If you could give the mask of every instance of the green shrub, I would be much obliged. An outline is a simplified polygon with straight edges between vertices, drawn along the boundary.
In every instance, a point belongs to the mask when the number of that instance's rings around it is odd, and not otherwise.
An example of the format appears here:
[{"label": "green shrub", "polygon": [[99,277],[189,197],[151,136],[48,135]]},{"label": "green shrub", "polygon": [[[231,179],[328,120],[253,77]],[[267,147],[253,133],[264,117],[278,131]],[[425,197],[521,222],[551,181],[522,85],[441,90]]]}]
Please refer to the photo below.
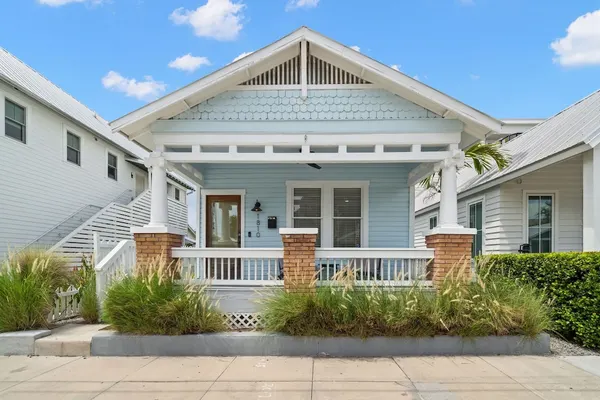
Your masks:
[{"label": "green shrub", "polygon": [[369,288],[359,287],[352,282],[345,282],[325,287],[317,287],[314,293],[287,292],[282,289],[264,299],[263,322],[267,330],[301,336],[417,336],[456,335],[468,337],[492,335],[522,335],[533,337],[549,327],[548,307],[543,295],[532,286],[497,276],[480,278],[475,284],[453,275],[445,280],[438,291],[416,285],[409,289],[396,289],[379,286]]},{"label": "green shrub", "polygon": [[99,320],[98,304],[96,290],[96,274],[92,260],[86,257],[82,257],[82,266],[77,269],[75,275],[75,284],[79,289],[78,298],[80,302],[81,309],[80,313],[85,322],[90,324],[97,323]]},{"label": "green shrub", "polygon": [[600,253],[550,253],[548,254],[512,254],[487,256],[478,259],[478,263],[491,268],[494,273],[498,273],[511,278],[516,278],[532,284],[546,292],[548,297],[552,302],[552,315],[554,330],[567,339],[591,348],[600,348]]},{"label": "green shrub", "polygon": [[222,317],[210,302],[204,288],[177,283],[174,278],[179,275],[179,271],[169,270],[164,261],[158,260],[148,264],[141,264],[137,266],[134,275],[125,277],[115,283],[108,288],[103,306],[103,319],[119,332],[137,334],[146,334],[179,335],[220,331],[224,329],[224,322]]},{"label": "green shrub", "polygon": [[63,259],[52,254],[35,250],[36,251],[25,251],[19,254],[10,256],[0,268],[0,332],[24,330],[46,327],[48,323],[48,315],[53,305],[54,299],[54,292],[60,283],[68,283],[68,274]]}]

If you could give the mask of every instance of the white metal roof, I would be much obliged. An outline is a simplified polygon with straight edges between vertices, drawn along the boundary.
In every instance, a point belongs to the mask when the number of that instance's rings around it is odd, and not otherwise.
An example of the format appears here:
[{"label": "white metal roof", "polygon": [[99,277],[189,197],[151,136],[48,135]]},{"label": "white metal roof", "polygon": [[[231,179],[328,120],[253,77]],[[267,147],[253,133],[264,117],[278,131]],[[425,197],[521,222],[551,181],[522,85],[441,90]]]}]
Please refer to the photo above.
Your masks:
[{"label": "white metal roof", "polygon": [[[540,124],[535,126],[516,138],[501,147],[513,158],[507,168],[500,170],[495,166],[490,170],[481,175],[475,175],[473,171],[463,170],[459,178],[458,192],[475,191],[480,187],[513,173],[517,173],[527,167],[583,144],[594,146],[600,142],[600,89],[593,93]],[[421,193],[417,195],[415,205],[417,210],[424,209],[435,204],[440,200],[437,195],[431,196]]]},{"label": "white metal roof", "polygon": [[121,134],[113,132],[106,121],[39,73],[6,50],[0,46],[0,80],[4,81],[9,85],[14,87],[69,119],[89,130],[100,137],[110,142],[132,156],[143,158],[147,156],[147,151]]}]

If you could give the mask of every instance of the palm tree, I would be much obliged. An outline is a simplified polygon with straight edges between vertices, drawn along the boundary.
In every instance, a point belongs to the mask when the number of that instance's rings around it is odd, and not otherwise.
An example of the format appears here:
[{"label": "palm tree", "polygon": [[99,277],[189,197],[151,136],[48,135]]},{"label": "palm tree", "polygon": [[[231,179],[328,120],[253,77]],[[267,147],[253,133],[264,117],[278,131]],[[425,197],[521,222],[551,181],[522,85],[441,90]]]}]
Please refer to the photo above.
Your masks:
[{"label": "palm tree", "polygon": [[[464,167],[471,168],[475,170],[477,174],[481,174],[491,169],[495,163],[500,171],[507,167],[511,161],[509,155],[501,149],[500,143],[489,143],[477,142],[465,151],[465,160]],[[441,168],[425,178],[421,180],[420,185],[426,189],[439,193],[442,179],[442,173]]]}]

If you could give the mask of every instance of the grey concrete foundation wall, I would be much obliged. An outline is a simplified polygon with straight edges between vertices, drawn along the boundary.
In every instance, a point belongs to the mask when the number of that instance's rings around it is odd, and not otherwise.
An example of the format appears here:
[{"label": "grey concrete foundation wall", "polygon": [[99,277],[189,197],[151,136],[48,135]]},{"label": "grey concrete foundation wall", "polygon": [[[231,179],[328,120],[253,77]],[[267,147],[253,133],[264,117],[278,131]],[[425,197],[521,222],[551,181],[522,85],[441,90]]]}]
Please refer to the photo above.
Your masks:
[{"label": "grey concrete foundation wall", "polygon": [[34,330],[32,331],[11,332],[1,333],[0,336],[0,355],[33,355],[35,352],[35,340],[52,334],[50,330]]},{"label": "grey concrete foundation wall", "polygon": [[91,356],[320,356],[353,357],[415,356],[432,355],[511,355],[524,354],[535,355],[550,353],[549,335],[543,333],[533,340],[518,336],[494,336],[465,339],[460,337],[443,336],[420,338],[398,337],[400,338],[378,337],[366,339],[340,337],[332,338],[310,337],[295,337],[257,332],[244,332],[175,336],[145,336],[125,335],[112,332],[100,332],[92,338],[91,349]]}]

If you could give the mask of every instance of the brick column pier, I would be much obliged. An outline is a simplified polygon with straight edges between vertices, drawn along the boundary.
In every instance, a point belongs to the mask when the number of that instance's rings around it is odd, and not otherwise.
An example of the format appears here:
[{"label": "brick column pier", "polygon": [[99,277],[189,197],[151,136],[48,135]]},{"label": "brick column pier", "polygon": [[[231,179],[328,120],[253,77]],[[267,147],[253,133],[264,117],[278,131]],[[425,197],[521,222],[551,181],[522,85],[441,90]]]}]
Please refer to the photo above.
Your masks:
[{"label": "brick column pier", "polygon": [[434,249],[434,258],[428,268],[428,278],[432,280],[435,287],[439,287],[447,275],[451,273],[456,275],[462,271],[464,279],[471,279],[471,255],[473,238],[477,231],[473,229],[458,228],[454,229],[435,228],[430,234],[426,236],[426,247]]},{"label": "brick column pier", "polygon": [[282,238],[284,253],[283,265],[284,275],[284,288],[289,291],[302,291],[309,292],[314,291],[313,281],[316,273],[315,266],[315,245],[318,232],[318,228],[280,228],[279,232]]},{"label": "brick column pier", "polygon": [[171,229],[167,228],[160,229],[147,227],[131,228],[136,244],[136,258],[138,263],[144,263],[160,257],[164,259],[168,266],[173,267],[178,260],[172,257],[172,248],[177,247],[182,247],[184,238],[179,232],[175,232]]}]

